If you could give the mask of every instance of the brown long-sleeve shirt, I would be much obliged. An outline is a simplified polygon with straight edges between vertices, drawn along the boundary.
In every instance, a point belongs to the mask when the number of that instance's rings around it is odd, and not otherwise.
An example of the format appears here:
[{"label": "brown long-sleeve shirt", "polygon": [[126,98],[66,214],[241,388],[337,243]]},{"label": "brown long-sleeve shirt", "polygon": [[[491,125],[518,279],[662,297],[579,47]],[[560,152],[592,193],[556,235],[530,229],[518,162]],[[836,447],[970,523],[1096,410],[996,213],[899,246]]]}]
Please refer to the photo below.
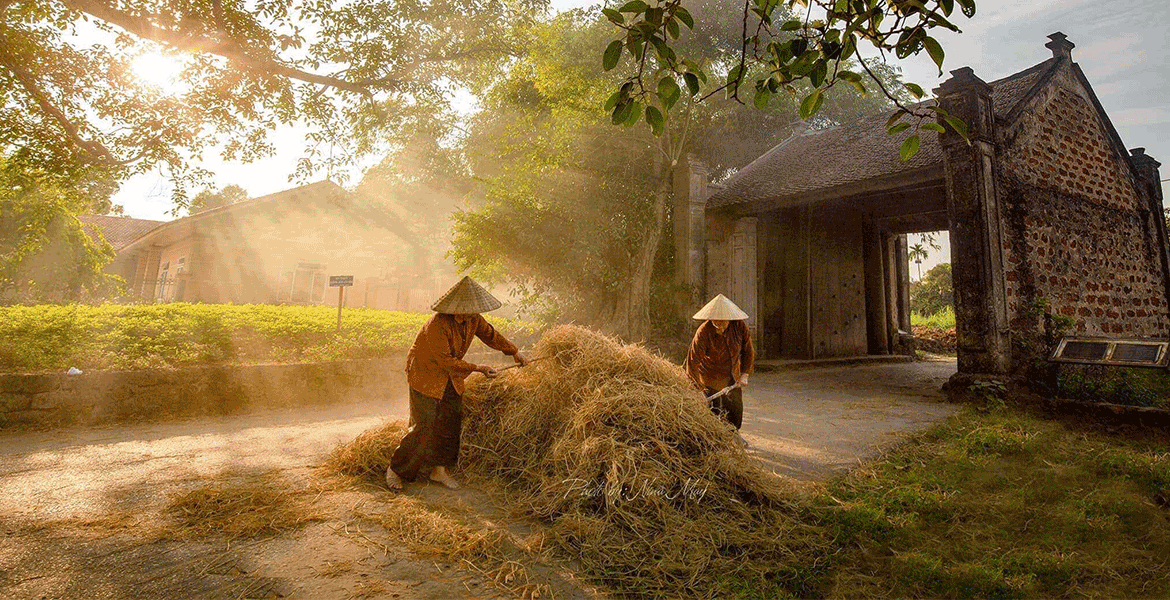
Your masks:
[{"label": "brown long-sleeve shirt", "polygon": [[732,321],[721,335],[710,321],[705,321],[698,329],[692,341],[684,367],[691,379],[701,386],[711,389],[719,390],[737,380],[741,374],[749,374],[753,373],[755,353],[750,334],[745,325],[739,321]]},{"label": "brown long-sleeve shirt", "polygon": [[435,314],[421,329],[407,355],[406,369],[409,387],[432,398],[442,398],[448,381],[461,396],[465,390],[465,378],[475,371],[476,365],[462,360],[475,336],[487,345],[508,355],[515,355],[519,350],[480,315],[476,314],[464,325],[459,325],[451,314]]}]

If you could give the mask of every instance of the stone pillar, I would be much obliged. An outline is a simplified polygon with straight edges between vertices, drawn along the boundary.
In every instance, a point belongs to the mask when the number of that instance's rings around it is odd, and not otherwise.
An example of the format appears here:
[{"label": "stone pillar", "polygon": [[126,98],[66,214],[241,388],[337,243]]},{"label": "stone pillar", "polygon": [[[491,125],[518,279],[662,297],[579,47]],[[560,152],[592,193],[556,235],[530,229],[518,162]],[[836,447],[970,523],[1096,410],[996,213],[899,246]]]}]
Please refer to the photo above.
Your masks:
[{"label": "stone pillar", "polygon": [[143,277],[139,297],[141,302],[153,303],[156,299],[156,291],[158,283],[159,271],[161,256],[161,248],[151,247],[141,253],[143,264]]},{"label": "stone pillar", "polygon": [[1166,295],[1164,299],[1170,308],[1170,243],[1166,228],[1162,189],[1159,168],[1161,163],[1145,153],[1145,148],[1131,148],[1131,160],[1145,188],[1152,227],[1151,233],[1157,239],[1153,240],[1155,247],[1160,248],[1159,257],[1161,261],[1162,273]]},{"label": "stone pillar", "polygon": [[1150,200],[1150,210],[1159,215],[1163,214],[1163,198],[1159,168],[1161,163],[1145,153],[1145,148],[1138,147],[1130,150],[1132,162],[1140,177],[1147,188],[1147,193]]},{"label": "stone pillar", "polygon": [[758,329],[759,317],[758,313],[757,260],[757,230],[758,220],[755,216],[736,219],[731,233],[729,247],[730,277],[730,289],[725,294],[750,316],[747,323],[758,346]]},{"label": "stone pillar", "polygon": [[908,239],[906,234],[901,234],[895,238],[897,277],[898,329],[910,334],[912,330],[910,314],[911,316],[909,297]]},{"label": "stone pillar", "polygon": [[975,75],[968,66],[951,72],[953,76],[935,90],[942,108],[967,124],[970,144],[950,130],[940,136],[943,153],[946,182],[958,344],[958,370],[966,374],[1005,374],[1010,370],[1011,353],[1005,290],[1001,224],[995,175],[996,153],[990,86]]},{"label": "stone pillar", "polygon": [[898,236],[890,235],[883,235],[883,255],[885,270],[886,302],[887,342],[891,354],[896,354],[897,350],[899,323],[899,315],[898,292],[899,284],[897,262],[897,242]]},{"label": "stone pillar", "polygon": [[[708,195],[708,172],[706,166],[689,154],[684,160],[675,166],[673,173],[673,190],[674,198],[672,214],[674,243],[676,263],[676,283],[690,288],[686,304],[696,304],[700,307],[704,297],[706,264],[705,260],[706,230],[705,201]],[[685,316],[689,317],[693,312],[692,308],[684,307],[684,312],[691,310]]]},{"label": "stone pillar", "polygon": [[1067,36],[1061,32],[1056,32],[1046,37],[1050,38],[1050,42],[1046,43],[1045,47],[1052,51],[1054,58],[1062,58],[1071,61],[1071,50],[1076,46],[1070,41],[1068,41]]},{"label": "stone pillar", "polygon": [[131,300],[140,301],[144,300],[143,296],[143,288],[147,266],[146,261],[147,251],[140,251],[133,254],[134,266],[134,271],[128,283],[127,293]]},{"label": "stone pillar", "polygon": [[886,289],[884,272],[881,233],[867,223],[863,229],[863,256],[865,284],[867,342],[869,354],[876,355],[890,354],[887,334]]}]

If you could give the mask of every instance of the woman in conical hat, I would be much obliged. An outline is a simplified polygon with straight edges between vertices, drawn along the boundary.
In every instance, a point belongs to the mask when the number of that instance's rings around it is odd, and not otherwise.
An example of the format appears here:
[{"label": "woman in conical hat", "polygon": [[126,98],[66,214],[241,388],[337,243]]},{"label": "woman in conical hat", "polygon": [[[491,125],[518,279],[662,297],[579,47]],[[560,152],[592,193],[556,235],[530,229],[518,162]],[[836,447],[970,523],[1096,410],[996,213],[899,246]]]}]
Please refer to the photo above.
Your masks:
[{"label": "woman in conical hat", "polygon": [[735,386],[732,390],[711,400],[711,410],[716,414],[724,417],[739,430],[742,424],[743,405],[741,388],[746,385],[754,365],[754,349],[746,322],[748,315],[720,293],[694,315],[694,319],[703,321],[694,335],[684,367],[691,378],[710,397],[729,386]]},{"label": "woman in conical hat", "polygon": [[410,397],[410,409],[412,426],[395,451],[386,474],[387,486],[394,490],[402,488],[402,482],[415,479],[424,469],[432,468],[429,478],[453,489],[459,487],[446,470],[457,463],[461,435],[462,401],[466,377],[474,372],[479,372],[490,378],[498,374],[491,366],[473,364],[462,360],[475,336],[485,344],[510,356],[521,365],[529,364],[515,346],[489,324],[480,313],[498,309],[502,304],[469,277],[464,277],[431,307],[436,313],[421,329],[408,353],[406,367]]}]

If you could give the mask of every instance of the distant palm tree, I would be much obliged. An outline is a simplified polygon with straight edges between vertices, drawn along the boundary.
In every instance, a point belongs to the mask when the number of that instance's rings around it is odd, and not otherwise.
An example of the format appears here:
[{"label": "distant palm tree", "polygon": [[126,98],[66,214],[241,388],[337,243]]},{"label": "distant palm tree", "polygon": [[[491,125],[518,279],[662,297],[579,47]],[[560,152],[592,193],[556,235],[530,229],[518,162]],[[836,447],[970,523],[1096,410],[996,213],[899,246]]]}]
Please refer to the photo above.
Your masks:
[{"label": "distant palm tree", "polygon": [[922,277],[921,270],[921,265],[924,259],[928,258],[928,252],[924,246],[920,243],[911,246],[908,253],[908,258],[916,263],[918,267],[918,278],[920,281]]}]

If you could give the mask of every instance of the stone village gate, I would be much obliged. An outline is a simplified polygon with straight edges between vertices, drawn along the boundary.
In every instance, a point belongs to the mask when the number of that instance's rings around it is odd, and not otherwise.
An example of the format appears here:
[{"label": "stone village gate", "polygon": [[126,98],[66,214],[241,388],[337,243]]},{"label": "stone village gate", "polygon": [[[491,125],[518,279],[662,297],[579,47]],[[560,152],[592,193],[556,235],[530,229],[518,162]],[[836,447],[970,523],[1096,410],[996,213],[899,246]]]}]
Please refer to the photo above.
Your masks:
[{"label": "stone village gate", "polygon": [[681,279],[710,295],[725,293],[748,312],[762,358],[822,358],[898,352],[898,330],[909,331],[906,233],[949,230],[958,334],[958,369],[964,373],[1006,374],[1023,355],[1012,343],[1043,330],[1038,305],[1074,319],[1073,335],[1164,340],[1170,333],[1170,276],[1158,164],[1139,147],[1127,152],[1071,52],[1074,45],[1058,32],[1048,37],[1052,58],[1014,75],[986,84],[969,68],[958,69],[935,92],[944,108],[969,124],[970,145],[955,134],[924,133],[919,154],[903,164],[897,152],[904,135],[886,135],[887,112],[837,127],[794,135],[727,179],[722,186],[710,185],[701,164],[690,163],[677,171],[675,183],[675,242]]}]

